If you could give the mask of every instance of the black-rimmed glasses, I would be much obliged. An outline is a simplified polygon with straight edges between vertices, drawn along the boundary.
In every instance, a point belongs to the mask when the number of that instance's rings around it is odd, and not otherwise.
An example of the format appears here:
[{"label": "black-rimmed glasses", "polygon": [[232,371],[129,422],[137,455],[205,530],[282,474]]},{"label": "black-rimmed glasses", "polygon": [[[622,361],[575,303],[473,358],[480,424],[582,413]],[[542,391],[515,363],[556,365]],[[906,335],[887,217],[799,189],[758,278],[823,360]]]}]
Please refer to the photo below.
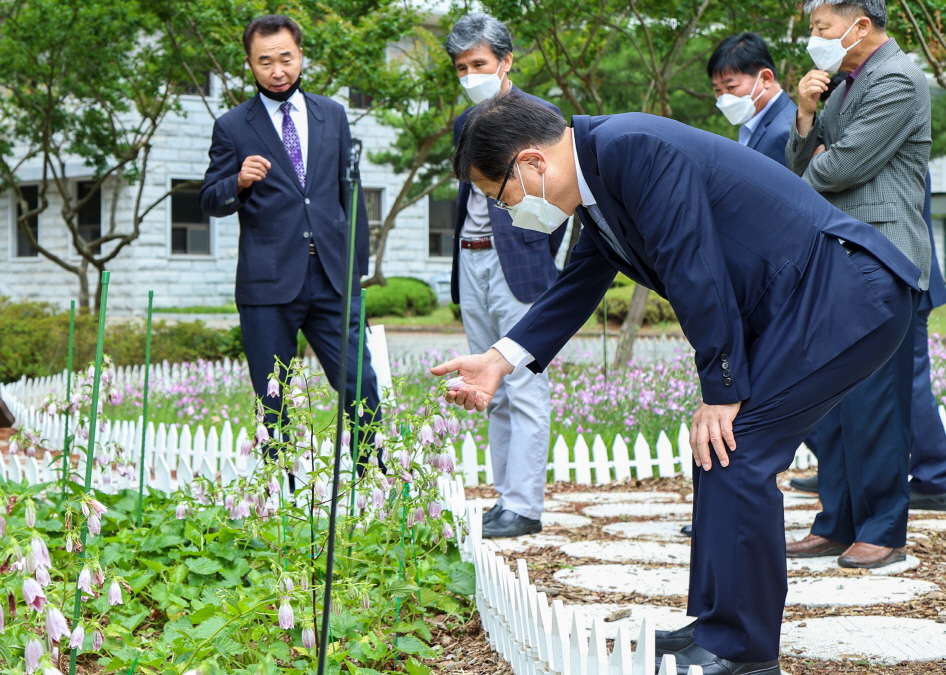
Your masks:
[{"label": "black-rimmed glasses", "polygon": [[496,207],[506,211],[510,210],[510,206],[501,201],[501,198],[507,183],[512,174],[516,162],[518,158],[518,152],[512,159],[509,165],[504,179],[497,194],[495,201],[495,205]]}]

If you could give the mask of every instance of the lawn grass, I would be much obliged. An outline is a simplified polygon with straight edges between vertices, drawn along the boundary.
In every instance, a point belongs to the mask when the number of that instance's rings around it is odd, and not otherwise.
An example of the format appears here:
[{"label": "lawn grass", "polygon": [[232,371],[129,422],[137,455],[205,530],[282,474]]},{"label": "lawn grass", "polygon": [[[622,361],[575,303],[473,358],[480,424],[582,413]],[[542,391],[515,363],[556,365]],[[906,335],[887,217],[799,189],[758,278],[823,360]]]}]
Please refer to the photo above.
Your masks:
[{"label": "lawn grass", "polygon": [[946,304],[933,310],[930,315],[928,327],[928,331],[929,335],[939,334],[942,335],[946,335]]},{"label": "lawn grass", "polygon": [[194,314],[238,314],[236,303],[230,303],[225,305],[211,306],[170,307],[162,308],[154,308],[154,313]]},{"label": "lawn grass", "polygon": [[369,321],[374,324],[382,324],[386,326],[409,326],[462,330],[462,322],[455,319],[449,305],[443,305],[437,307],[430,315],[424,316],[402,317],[398,316],[372,317]]}]

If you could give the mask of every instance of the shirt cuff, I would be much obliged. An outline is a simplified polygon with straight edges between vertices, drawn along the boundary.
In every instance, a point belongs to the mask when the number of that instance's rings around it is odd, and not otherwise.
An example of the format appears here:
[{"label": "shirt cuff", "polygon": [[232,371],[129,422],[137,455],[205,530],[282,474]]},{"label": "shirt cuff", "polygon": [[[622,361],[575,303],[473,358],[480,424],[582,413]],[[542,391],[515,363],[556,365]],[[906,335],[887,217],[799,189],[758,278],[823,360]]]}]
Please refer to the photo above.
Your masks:
[{"label": "shirt cuff", "polygon": [[514,367],[514,373],[519,371],[533,361],[534,357],[517,343],[509,338],[502,338],[492,346]]}]

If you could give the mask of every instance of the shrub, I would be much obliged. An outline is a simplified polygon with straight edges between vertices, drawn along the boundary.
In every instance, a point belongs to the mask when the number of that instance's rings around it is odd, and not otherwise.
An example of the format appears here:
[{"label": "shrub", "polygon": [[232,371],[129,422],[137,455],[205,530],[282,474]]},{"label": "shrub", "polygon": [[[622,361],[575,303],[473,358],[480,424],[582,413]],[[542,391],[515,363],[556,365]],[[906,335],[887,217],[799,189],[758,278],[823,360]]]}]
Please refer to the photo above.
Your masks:
[{"label": "shrub", "polygon": [[461,307],[458,303],[450,302],[449,307],[452,313],[455,320],[462,322],[462,314]]},{"label": "shrub", "polygon": [[[41,377],[61,372],[67,364],[69,315],[46,303],[27,302],[15,303],[0,297],[0,382],[10,382],[24,377]],[[239,358],[243,356],[242,334],[239,327],[228,329],[212,329],[200,321],[173,323],[158,321],[152,325],[152,363],[167,360],[173,362],[220,359],[226,357]],[[143,364],[145,354],[146,328],[142,321],[127,321],[106,326],[105,349],[116,365]],[[77,312],[74,349],[74,366],[79,369],[94,359],[98,318],[86,312]]]},{"label": "shrub", "polygon": [[[634,290],[635,284],[630,281],[630,285],[614,286],[606,292],[604,301],[607,305],[608,320],[623,322],[626,317]],[[643,325],[654,325],[665,322],[676,322],[677,318],[669,302],[655,293],[651,293],[648,298],[643,321]],[[603,303],[597,308],[595,313],[599,321],[603,320]]]},{"label": "shrub", "polygon": [[374,285],[367,288],[366,303],[366,317],[394,316],[426,316],[432,313],[437,305],[436,294],[428,284],[418,279],[407,277],[390,277],[386,286]]}]

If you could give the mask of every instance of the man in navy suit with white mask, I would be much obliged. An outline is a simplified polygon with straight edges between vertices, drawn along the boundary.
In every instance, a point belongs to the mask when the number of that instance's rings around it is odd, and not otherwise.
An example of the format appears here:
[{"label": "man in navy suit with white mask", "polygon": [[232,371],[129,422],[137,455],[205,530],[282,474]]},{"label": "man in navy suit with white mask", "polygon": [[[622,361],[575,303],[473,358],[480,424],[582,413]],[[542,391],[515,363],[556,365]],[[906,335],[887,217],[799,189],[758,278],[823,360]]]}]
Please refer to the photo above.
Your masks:
[{"label": "man in navy suit with white mask", "polygon": [[577,213],[585,225],[570,261],[554,284],[511,331],[484,354],[456,358],[431,370],[435,376],[458,371],[464,384],[446,398],[468,409],[484,410],[502,378],[524,367],[539,373],[592,314],[619,270],[669,299],[693,348],[703,396],[691,424],[695,496],[688,613],[696,618],[692,643],[675,653],[679,674],[698,664],[706,675],[777,675],[781,620],[787,591],[783,501],[775,477],[790,466],[799,443],[826,412],[892,355],[908,331],[920,270],[878,231],[834,208],[791,171],[738,144],[668,119],[635,113],[597,117],[575,116],[570,130],[559,116],[522,97],[507,94],[481,103],[472,111],[461,136],[454,164],[459,179],[469,180],[512,212],[514,225],[547,232],[569,214]]},{"label": "man in navy suit with white mask", "polygon": [[[350,199],[345,177],[350,158],[351,136],[344,108],[329,98],[305,92],[299,87],[302,66],[301,29],[286,16],[268,15],[255,19],[245,29],[243,39],[247,62],[260,93],[215,120],[209,163],[200,195],[203,210],[216,218],[239,213],[240,234],[235,297],[240,315],[244,345],[254,389],[267,408],[281,409],[280,397],[267,397],[267,385],[277,357],[286,366],[297,352],[297,335],[300,329],[314,349],[331,385],[338,389],[343,294],[345,287],[347,212]],[[350,326],[344,327],[349,338],[347,396],[349,417],[355,414],[356,369],[360,296],[352,297]],[[359,194],[354,283],[368,270],[368,228],[363,200]],[[361,391],[367,401],[363,422],[380,415],[376,378],[366,352]],[[267,425],[276,425],[277,414],[267,414]]]}]

